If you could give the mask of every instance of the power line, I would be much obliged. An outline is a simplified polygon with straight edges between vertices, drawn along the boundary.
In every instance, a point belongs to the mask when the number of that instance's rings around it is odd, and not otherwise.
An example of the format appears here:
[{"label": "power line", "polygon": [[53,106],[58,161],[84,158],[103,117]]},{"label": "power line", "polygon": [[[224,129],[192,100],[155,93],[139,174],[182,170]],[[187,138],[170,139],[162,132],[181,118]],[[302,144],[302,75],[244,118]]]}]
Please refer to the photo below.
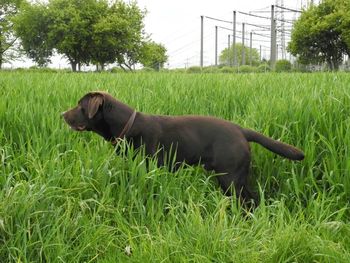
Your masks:
[{"label": "power line", "polygon": [[217,21],[228,23],[232,24],[234,22],[230,21],[224,20],[211,17],[207,16],[204,17],[206,18]]},{"label": "power line", "polygon": [[274,6],[281,9],[287,10],[291,12],[303,13],[301,12],[303,11],[299,10],[293,9],[282,6],[276,5]]},{"label": "power line", "polygon": [[[271,18],[269,17],[257,15],[254,15],[249,13],[238,11],[237,11],[238,13],[249,16],[260,18],[271,20]],[[275,20],[287,23],[293,24],[293,22],[288,20],[275,19]]]},{"label": "power line", "polygon": [[270,30],[270,27],[268,26],[259,25],[255,24],[245,23],[247,25],[256,27],[265,29]]},{"label": "power line", "polygon": [[260,18],[271,20],[271,18],[263,16],[255,15],[244,12],[238,11],[237,12],[244,15],[251,16],[255,17]]}]

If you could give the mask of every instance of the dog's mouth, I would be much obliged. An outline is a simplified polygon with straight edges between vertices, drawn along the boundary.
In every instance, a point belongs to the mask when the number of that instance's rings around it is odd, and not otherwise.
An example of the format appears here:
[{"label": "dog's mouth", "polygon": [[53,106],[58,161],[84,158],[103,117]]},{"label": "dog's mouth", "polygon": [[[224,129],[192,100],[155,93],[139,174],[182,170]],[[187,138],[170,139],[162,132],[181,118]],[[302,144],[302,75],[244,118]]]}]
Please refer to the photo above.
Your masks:
[{"label": "dog's mouth", "polygon": [[86,130],[86,126],[82,125],[75,126],[71,125],[70,124],[71,129],[75,130],[76,131],[85,131]]}]

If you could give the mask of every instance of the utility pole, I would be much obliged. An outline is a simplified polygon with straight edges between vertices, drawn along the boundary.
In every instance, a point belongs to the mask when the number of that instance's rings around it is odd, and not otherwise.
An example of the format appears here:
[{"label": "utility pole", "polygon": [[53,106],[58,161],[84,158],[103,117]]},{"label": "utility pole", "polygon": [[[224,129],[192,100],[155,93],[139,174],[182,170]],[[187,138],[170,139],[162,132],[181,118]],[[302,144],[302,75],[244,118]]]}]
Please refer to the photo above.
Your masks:
[{"label": "utility pole", "polygon": [[231,64],[231,60],[230,45],[230,34],[228,34],[228,61],[227,65],[230,66]]},{"label": "utility pole", "polygon": [[270,55],[270,59],[271,67],[272,71],[275,67],[276,59],[276,22],[274,16],[274,5],[271,5],[271,40]]},{"label": "utility pole", "polygon": [[260,44],[260,48],[259,59],[260,57],[259,61],[262,61],[262,47]]},{"label": "utility pole", "polygon": [[236,66],[237,64],[237,59],[236,42],[236,11],[233,11],[233,38],[232,42],[233,50],[233,66]]},{"label": "utility pole", "polygon": [[204,23],[203,22],[204,18],[205,17],[201,16],[201,34],[200,49],[200,66],[202,69],[203,65],[203,25]]},{"label": "utility pole", "polygon": [[218,44],[218,26],[215,26],[215,66],[217,66],[217,60]]},{"label": "utility pole", "polygon": [[250,51],[249,56],[249,63],[251,67],[252,65],[252,37],[253,33],[251,31],[250,34],[250,49],[249,53]]},{"label": "utility pole", "polygon": [[280,41],[280,46],[281,56],[280,54],[281,59],[286,59],[286,55],[285,32],[285,19],[284,15],[285,13],[284,4],[284,0],[276,0],[275,3],[276,3],[275,7],[279,5],[278,9],[275,10],[275,18],[277,22],[276,21],[276,26]]},{"label": "utility pole", "polygon": [[241,65],[245,65],[245,23],[242,23],[242,60]]}]

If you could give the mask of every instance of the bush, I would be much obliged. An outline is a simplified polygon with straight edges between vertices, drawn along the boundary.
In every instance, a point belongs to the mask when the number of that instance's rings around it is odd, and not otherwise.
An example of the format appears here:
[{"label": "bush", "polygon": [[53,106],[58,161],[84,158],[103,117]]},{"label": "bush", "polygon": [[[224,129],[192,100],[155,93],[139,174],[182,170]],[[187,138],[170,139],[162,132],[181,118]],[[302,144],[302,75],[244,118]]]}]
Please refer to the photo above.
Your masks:
[{"label": "bush", "polygon": [[236,73],[238,72],[237,67],[231,67],[225,66],[221,68],[220,71],[222,73]]},{"label": "bush", "polygon": [[123,68],[118,67],[114,67],[109,71],[112,73],[123,73],[126,71],[122,69]]},{"label": "bush", "polygon": [[201,73],[202,71],[201,67],[197,66],[191,66],[193,67],[189,67],[186,71],[188,73]]},{"label": "bush", "polygon": [[257,68],[255,67],[254,67],[247,65],[243,65],[239,67],[238,70],[239,73],[252,73],[257,72]]},{"label": "bush", "polygon": [[28,70],[28,71],[33,72],[49,73],[54,73],[59,72],[59,70],[51,68],[45,67],[31,66]]},{"label": "bush", "polygon": [[170,70],[170,72],[175,73],[186,73],[186,69],[184,68],[176,68],[178,69],[174,69]]},{"label": "bush", "polygon": [[292,68],[292,63],[291,65],[290,61],[286,60],[279,60],[276,62],[275,71],[278,72],[290,72]]},{"label": "bush", "polygon": [[220,72],[220,69],[218,67],[211,66],[203,68],[202,72],[205,73],[216,73]]},{"label": "bush", "polygon": [[257,71],[260,72],[267,72],[271,71],[271,69],[269,65],[265,63],[263,64],[262,64],[257,67]]},{"label": "bush", "polygon": [[154,68],[148,67],[144,67],[140,70],[143,72],[155,72],[156,70]]}]

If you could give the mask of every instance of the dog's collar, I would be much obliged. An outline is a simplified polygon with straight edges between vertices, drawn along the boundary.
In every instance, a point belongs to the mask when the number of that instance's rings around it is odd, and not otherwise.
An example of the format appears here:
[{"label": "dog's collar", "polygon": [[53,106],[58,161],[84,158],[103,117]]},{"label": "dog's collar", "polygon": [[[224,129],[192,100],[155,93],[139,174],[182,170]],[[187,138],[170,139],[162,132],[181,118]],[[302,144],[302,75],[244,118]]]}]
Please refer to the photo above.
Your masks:
[{"label": "dog's collar", "polygon": [[129,132],[132,127],[134,123],[137,111],[135,109],[134,111],[125,125],[123,129],[119,135],[120,136],[115,137],[111,140],[111,144],[114,146]]}]

